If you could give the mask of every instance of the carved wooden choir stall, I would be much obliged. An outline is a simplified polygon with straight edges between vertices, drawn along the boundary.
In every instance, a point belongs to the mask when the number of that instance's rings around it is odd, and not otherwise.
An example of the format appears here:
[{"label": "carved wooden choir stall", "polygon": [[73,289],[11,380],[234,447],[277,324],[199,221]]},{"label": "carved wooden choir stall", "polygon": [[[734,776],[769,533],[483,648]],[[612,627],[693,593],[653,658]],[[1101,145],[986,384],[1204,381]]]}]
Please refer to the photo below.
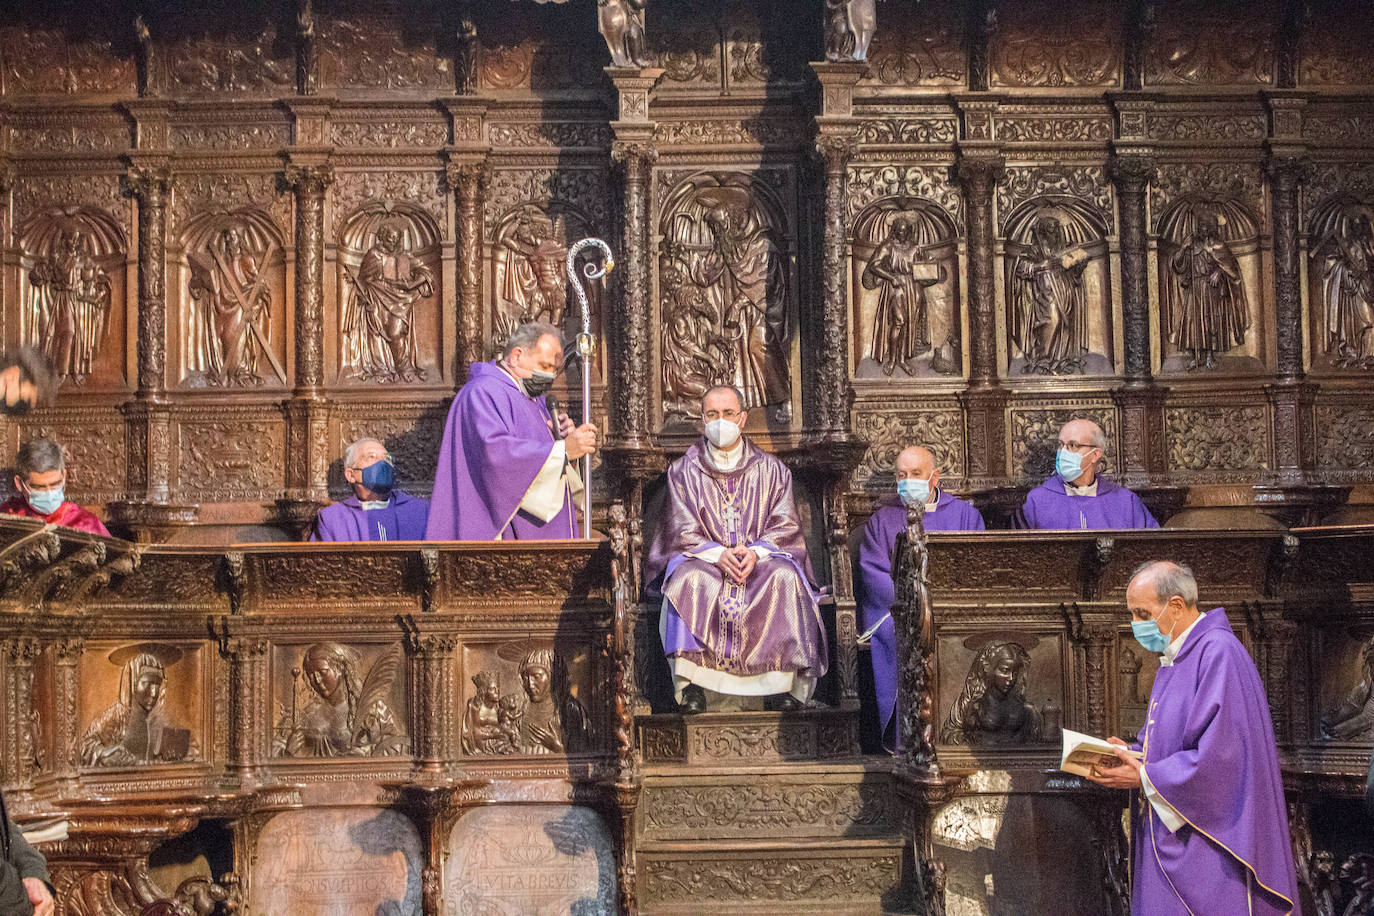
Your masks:
[{"label": "carved wooden choir stall", "polygon": [[[0,516],[0,788],[19,823],[65,820],[67,838],[44,842],[62,916],[246,913],[1128,913],[1126,798],[1056,770],[1061,728],[1128,736],[1140,727],[1158,661],[1132,641],[1123,593],[1133,567],[1155,557],[1192,563],[1205,609],[1224,604],[1265,683],[1279,745],[1304,913],[1333,916],[1374,907],[1374,824],[1358,805],[1374,735],[1374,278],[1374,19],[1322,0],[1018,0],[488,0],[307,0],[205,4],[118,1],[16,8],[0,25],[0,298],[5,347],[42,350],[62,379],[54,404],[0,420],[7,453],[39,435],[63,446],[69,498],[98,512],[116,538]],[[751,440],[790,467],[832,649],[817,708],[775,713],[749,701],[678,713],[641,561],[667,499],[663,470],[699,435],[702,393],[723,383],[742,391]],[[591,359],[571,361],[553,395],[601,429],[587,541],[303,544],[321,507],[348,494],[341,455],[360,437],[384,442],[405,492],[430,495],[449,399],[521,322],[550,321],[571,341],[583,326],[564,271],[569,249],[586,236],[609,241],[617,267],[589,290]],[[895,553],[900,753],[881,750],[868,653],[857,636],[854,552],[866,519],[893,490],[896,453],[914,443],[932,450],[943,487],[976,505],[989,532],[903,534]],[[1053,472],[1056,431],[1077,416],[1105,430],[1108,474],[1143,497],[1164,531],[1010,531],[1027,490]]]}]

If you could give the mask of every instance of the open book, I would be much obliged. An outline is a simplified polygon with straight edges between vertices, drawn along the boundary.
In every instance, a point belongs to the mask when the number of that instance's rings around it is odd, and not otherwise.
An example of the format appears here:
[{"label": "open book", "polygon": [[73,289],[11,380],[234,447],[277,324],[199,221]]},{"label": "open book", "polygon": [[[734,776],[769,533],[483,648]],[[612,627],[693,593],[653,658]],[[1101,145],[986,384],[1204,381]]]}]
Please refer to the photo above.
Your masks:
[{"label": "open book", "polygon": [[[1094,768],[1105,769],[1121,765],[1120,758],[1114,753],[1113,746],[1105,740],[1067,729],[1062,729],[1062,752],[1060,770],[1085,777],[1092,775]],[[1123,748],[1128,755],[1139,758],[1143,756],[1141,752]]]},{"label": "open book", "polygon": [[65,816],[55,816],[33,821],[20,825],[20,829],[23,836],[29,843],[42,843],[63,840],[67,839],[69,823]]}]

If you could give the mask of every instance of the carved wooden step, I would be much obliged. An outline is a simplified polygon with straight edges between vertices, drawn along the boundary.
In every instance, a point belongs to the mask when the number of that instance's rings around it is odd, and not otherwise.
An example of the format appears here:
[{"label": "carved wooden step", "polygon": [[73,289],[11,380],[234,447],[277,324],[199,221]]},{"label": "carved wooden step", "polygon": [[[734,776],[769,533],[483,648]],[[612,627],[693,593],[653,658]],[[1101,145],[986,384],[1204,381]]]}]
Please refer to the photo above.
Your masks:
[{"label": "carved wooden step", "polygon": [[734,766],[794,760],[799,761],[834,760],[857,758],[859,751],[856,715],[850,711],[823,709],[789,713],[767,712],[703,713],[697,715],[661,714],[638,717],[637,724],[644,765],[673,764],[696,766]]},{"label": "carved wooden step", "polygon": [[904,904],[911,899],[904,884],[903,843],[896,839],[851,839],[838,844],[833,840],[762,843],[755,841],[656,844],[639,850],[638,861],[640,911],[648,916],[671,916],[709,912],[737,914],[870,914],[882,912],[913,912]]}]

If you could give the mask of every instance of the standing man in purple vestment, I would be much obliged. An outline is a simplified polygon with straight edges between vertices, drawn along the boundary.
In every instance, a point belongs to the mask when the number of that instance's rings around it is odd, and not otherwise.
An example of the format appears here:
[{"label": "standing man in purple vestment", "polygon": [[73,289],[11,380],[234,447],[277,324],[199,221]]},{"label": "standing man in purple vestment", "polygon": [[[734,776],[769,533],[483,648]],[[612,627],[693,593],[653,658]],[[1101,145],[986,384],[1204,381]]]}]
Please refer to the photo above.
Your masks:
[{"label": "standing man in purple vestment", "polygon": [[447,419],[437,466],[426,540],[566,539],[579,537],[575,506],[583,485],[573,463],[596,450],[597,429],[590,422],[576,427],[564,413],[557,417],[557,426],[544,398],[563,363],[563,349],[557,329],[547,323],[533,322],[519,326],[510,336],[503,355],[495,362],[471,364],[468,381],[455,397]]},{"label": "standing man in purple vestment", "polygon": [[1029,492],[1021,512],[1021,527],[1036,529],[1130,529],[1159,528],[1158,523],[1137,495],[1098,472],[1105,455],[1105,435],[1099,425],[1087,419],[1074,419],[1064,425],[1059,432],[1055,473]]},{"label": "standing man in purple vestment", "polygon": [[966,502],[939,489],[939,472],[932,453],[927,448],[912,445],[902,450],[897,457],[894,470],[898,490],[896,501],[889,499],[874,512],[866,525],[859,558],[858,598],[864,632],[871,634],[871,659],[878,712],[884,747],[895,751],[899,746],[895,715],[897,689],[895,632],[890,613],[894,598],[893,553],[898,533],[905,530],[907,506],[925,505],[924,524],[926,531],[981,531],[986,527],[978,510]]},{"label": "standing man in purple vestment", "polygon": [[1120,765],[1100,770],[1092,780],[1107,787],[1140,790],[1144,797],[1133,812],[1133,913],[1154,916],[1186,916],[1190,914],[1253,914],[1257,916],[1286,916],[1297,909],[1297,884],[1274,734],[1264,688],[1253,661],[1233,633],[1223,608],[1199,613],[1195,578],[1187,567],[1169,562],[1150,562],[1138,568],[1126,590],[1135,638],[1148,650],[1162,655],[1139,745],[1143,761],[1119,751]]},{"label": "standing man in purple vestment", "polygon": [[793,498],[791,473],[779,460],[757,448],[739,432],[748,419],[739,390],[719,385],[705,392],[701,405],[706,434],[668,469],[668,503],[647,557],[649,590],[663,597],[660,631],[681,711],[698,713],[706,708],[705,690],[737,696],[781,695],[780,708],[793,710],[810,702],[818,678],[826,672],[828,651],[803,537]]},{"label": "standing man in purple vestment", "polygon": [[391,455],[379,440],[364,437],[347,446],[344,457],[344,475],[355,494],[344,501],[327,506],[319,512],[311,541],[363,541],[420,540],[424,538],[429,505],[426,500],[406,494],[394,487],[394,467]]}]

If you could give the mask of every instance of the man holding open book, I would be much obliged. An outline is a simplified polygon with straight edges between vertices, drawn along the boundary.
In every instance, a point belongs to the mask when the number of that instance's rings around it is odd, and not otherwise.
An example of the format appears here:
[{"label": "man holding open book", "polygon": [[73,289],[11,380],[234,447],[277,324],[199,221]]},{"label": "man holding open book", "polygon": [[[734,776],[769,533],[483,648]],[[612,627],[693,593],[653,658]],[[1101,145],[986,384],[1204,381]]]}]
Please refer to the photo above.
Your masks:
[{"label": "man holding open book", "polygon": [[1220,607],[1204,614],[1197,609],[1197,584],[1189,568],[1168,562],[1152,562],[1140,566],[1126,589],[1134,636],[1144,648],[1162,655],[1139,745],[1128,747],[1117,738],[1108,739],[1119,762],[1114,766],[1095,766],[1086,777],[1109,788],[1139,789],[1144,797],[1133,813],[1133,912],[1155,916],[1175,914],[1256,914],[1283,916],[1296,910],[1297,891],[1274,734],[1264,690],[1257,670]]}]

